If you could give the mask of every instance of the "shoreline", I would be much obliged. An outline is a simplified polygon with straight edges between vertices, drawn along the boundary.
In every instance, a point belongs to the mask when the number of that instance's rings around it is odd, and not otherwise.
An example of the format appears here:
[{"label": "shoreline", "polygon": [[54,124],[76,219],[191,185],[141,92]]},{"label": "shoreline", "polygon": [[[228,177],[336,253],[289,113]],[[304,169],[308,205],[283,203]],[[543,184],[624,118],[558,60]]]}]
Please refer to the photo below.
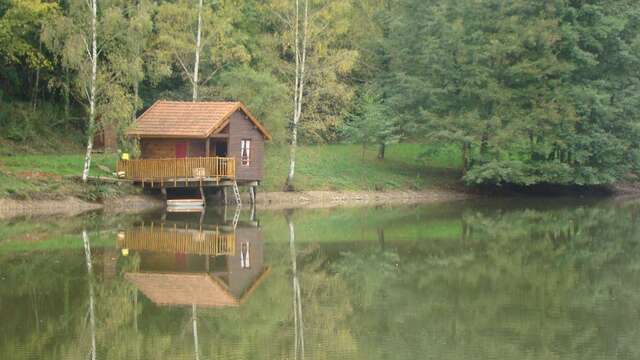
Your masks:
[{"label": "shoreline", "polygon": [[[290,192],[258,192],[256,202],[256,208],[263,210],[278,210],[298,208],[317,208],[350,207],[431,203],[454,201],[466,199],[477,196],[469,193],[437,189],[425,191],[388,191],[384,192],[368,191],[312,191]],[[92,211],[102,210],[108,213],[134,213],[160,209],[165,206],[165,201],[156,196],[148,195],[127,195],[98,203],[89,202],[73,197],[68,197],[58,200],[28,200],[0,199],[0,219],[8,219],[24,216],[49,216],[56,215],[73,216]],[[248,195],[243,193],[242,198],[244,208],[248,205]]]},{"label": "shoreline", "polygon": [[[394,190],[390,191],[339,191],[257,192],[256,208],[262,210],[280,210],[304,208],[365,207],[374,206],[423,204],[449,202],[484,197],[477,193],[436,188],[431,190],[413,191]],[[87,212],[101,210],[107,213],[116,214],[137,213],[165,208],[165,201],[158,196],[150,195],[136,195],[130,194],[107,200],[101,203],[90,202],[70,196],[57,200],[18,200],[6,198],[0,198],[0,221],[18,217],[31,216],[51,216],[55,215],[74,216]],[[640,196],[640,186],[636,184],[621,184],[613,187],[611,194],[605,197],[618,198],[634,198]],[[248,207],[249,201],[248,193],[242,192],[243,207]],[[514,195],[504,195],[487,197],[510,197]],[[210,203],[215,200],[209,199]]]}]

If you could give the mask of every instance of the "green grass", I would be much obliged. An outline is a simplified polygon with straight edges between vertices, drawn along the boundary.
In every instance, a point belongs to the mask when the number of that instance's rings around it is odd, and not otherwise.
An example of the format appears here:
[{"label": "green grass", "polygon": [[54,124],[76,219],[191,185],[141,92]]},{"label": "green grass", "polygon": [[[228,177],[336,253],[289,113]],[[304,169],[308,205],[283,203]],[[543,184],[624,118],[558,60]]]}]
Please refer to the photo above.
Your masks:
[{"label": "green grass", "polygon": [[[376,150],[372,147],[367,150],[363,159],[361,145],[324,145],[299,147],[297,154],[295,185],[296,190],[422,190],[437,187],[445,187],[460,186],[459,177],[460,157],[456,147],[437,149],[420,144],[395,144],[387,147],[386,156],[383,161],[376,159]],[[82,196],[90,192],[109,193],[104,189],[85,189],[68,177],[81,174],[83,163],[83,153],[74,154],[53,154],[0,156],[0,197],[10,197],[22,199],[57,198],[70,195]],[[277,191],[282,189],[288,170],[289,149],[285,146],[267,146],[263,191]],[[110,176],[115,166],[116,154],[95,154],[93,158],[91,176]],[[91,200],[92,194],[84,196]],[[103,171],[104,166],[111,171]]]},{"label": "green grass", "polygon": [[[372,147],[367,150],[363,159],[361,145],[331,145],[303,146],[298,149],[296,159],[295,188],[299,190],[418,190],[439,187],[457,186],[459,182],[460,155],[456,147],[439,149],[429,148],[422,144],[395,144],[387,147],[385,159],[381,161],[376,158],[376,150]],[[282,189],[288,170],[289,149],[284,146],[268,146],[265,168],[264,191],[276,191]]]},{"label": "green grass", "polygon": [[[53,199],[65,196],[74,195],[82,197],[85,193],[89,194],[94,191],[104,192],[103,188],[88,187],[80,186],[71,176],[77,176],[81,174],[84,158],[82,154],[60,155],[54,154],[0,156],[0,197],[10,197],[20,199],[39,199],[44,198]],[[116,155],[110,154],[94,154],[90,176],[110,176],[115,167]],[[101,168],[106,166],[111,171],[106,171]]]}]

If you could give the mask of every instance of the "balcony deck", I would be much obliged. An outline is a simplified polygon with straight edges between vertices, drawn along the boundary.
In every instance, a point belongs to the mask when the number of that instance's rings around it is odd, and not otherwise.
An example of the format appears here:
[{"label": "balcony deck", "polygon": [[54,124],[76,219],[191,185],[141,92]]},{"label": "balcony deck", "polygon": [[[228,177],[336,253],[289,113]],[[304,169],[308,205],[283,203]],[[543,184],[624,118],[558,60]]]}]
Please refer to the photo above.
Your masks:
[{"label": "balcony deck", "polygon": [[166,186],[191,185],[206,183],[212,183],[217,184],[223,181],[235,180],[236,174],[236,166],[234,158],[222,157],[199,157],[195,158],[153,159],[119,160],[116,166],[116,170],[119,177],[144,184]]}]

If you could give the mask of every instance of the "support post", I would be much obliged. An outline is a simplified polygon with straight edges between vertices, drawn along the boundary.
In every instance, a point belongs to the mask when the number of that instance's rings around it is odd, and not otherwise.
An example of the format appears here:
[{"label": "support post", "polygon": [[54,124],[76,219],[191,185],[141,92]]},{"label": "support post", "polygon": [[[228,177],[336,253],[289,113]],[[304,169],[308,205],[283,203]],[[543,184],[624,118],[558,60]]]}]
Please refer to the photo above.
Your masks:
[{"label": "support post", "polygon": [[252,205],[255,205],[256,201],[256,187],[254,186],[250,186],[249,189],[250,201]]}]

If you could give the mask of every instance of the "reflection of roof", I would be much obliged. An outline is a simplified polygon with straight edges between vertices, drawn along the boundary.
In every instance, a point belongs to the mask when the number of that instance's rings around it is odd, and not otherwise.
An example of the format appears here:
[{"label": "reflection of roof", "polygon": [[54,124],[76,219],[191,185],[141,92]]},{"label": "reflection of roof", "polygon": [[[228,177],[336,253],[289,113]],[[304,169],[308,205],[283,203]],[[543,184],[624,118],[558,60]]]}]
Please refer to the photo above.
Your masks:
[{"label": "reflection of roof", "polygon": [[270,271],[270,267],[266,267],[240,298],[234,297],[223,283],[214,277],[207,274],[183,274],[161,273],[126,273],[125,278],[131,282],[146,296],[158,305],[178,306],[195,304],[201,307],[219,307],[238,306],[245,301],[248,297],[258,286]]},{"label": "reflection of roof", "polygon": [[135,285],[141,292],[155,303],[159,305],[188,305],[195,304],[202,307],[215,307],[238,306],[240,302],[228,292],[224,285],[220,283],[207,274],[171,274],[149,273],[128,273],[124,276]]},{"label": "reflection of roof", "polygon": [[205,138],[226,126],[231,115],[238,110],[244,112],[247,117],[268,140],[272,137],[241,102],[194,102],[172,101],[157,101],[139,117],[135,123],[128,129],[127,134],[131,136],[150,137],[182,137]]},{"label": "reflection of roof", "polygon": [[118,233],[117,243],[119,248],[126,248],[132,250],[204,255],[233,255],[235,251],[235,234],[231,233],[227,234],[216,231],[211,231],[205,230],[201,231],[177,228],[166,228],[161,226],[153,227],[147,227],[141,226]]}]

